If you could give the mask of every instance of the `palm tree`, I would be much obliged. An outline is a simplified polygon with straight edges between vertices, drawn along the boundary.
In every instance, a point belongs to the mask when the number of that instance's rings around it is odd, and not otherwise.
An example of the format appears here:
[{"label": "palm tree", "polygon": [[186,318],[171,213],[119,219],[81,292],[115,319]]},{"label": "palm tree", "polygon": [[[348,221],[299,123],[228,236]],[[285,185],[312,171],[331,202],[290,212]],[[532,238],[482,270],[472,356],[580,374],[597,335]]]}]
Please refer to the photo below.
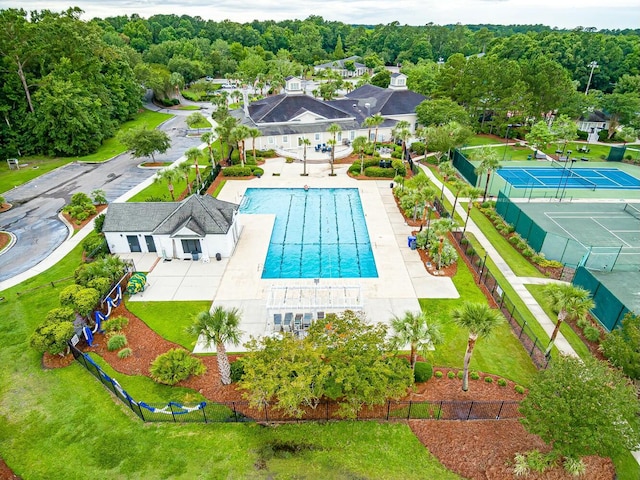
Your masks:
[{"label": "palm tree", "polygon": [[307,138],[305,137],[300,140],[300,141],[303,146],[303,176],[307,176],[306,168],[307,154],[307,146],[311,145],[311,141]]},{"label": "palm tree", "polygon": [[333,138],[327,142],[331,147],[331,171],[330,175],[334,177],[335,146],[337,142],[336,139],[337,132],[341,132],[341,128],[338,124],[334,123],[329,126],[328,131],[330,133],[333,135]]},{"label": "palm tree", "polygon": [[[187,162],[184,163],[189,165],[190,161],[194,163],[196,175],[196,185],[199,187],[202,182],[202,180],[199,168],[198,160],[202,152],[196,147],[191,147],[184,153],[187,158]],[[189,193],[191,193],[190,186],[189,188]],[[187,178],[187,182],[189,186],[189,184]]]},{"label": "palm tree", "polygon": [[246,159],[245,148],[245,140],[249,135],[249,127],[242,125],[236,125],[230,132],[230,140],[234,141],[237,144],[239,152],[239,157],[242,167],[244,167]]},{"label": "palm tree", "polygon": [[359,136],[354,139],[352,143],[353,149],[359,153],[360,169],[360,175],[362,176],[364,173],[364,149],[368,141],[364,136]]},{"label": "palm tree", "polygon": [[439,163],[438,168],[443,178],[441,193],[440,198],[442,201],[444,197],[444,187],[449,178],[455,175],[455,170],[450,160],[445,162],[440,164]]},{"label": "palm tree", "polygon": [[222,145],[223,141],[226,145],[226,151],[224,150],[222,151],[223,159],[230,157],[230,134],[232,130],[237,124],[237,120],[233,117],[229,116],[220,123],[215,127],[215,132],[218,136]]},{"label": "palm tree", "polygon": [[214,132],[208,131],[210,132],[205,132],[201,137],[201,138],[207,145],[208,150],[211,164],[213,165],[214,163],[213,142],[214,143],[216,139],[216,134],[215,136]]},{"label": "palm tree", "polygon": [[469,333],[463,368],[464,375],[463,378],[462,391],[468,391],[468,371],[471,358],[476,342],[480,338],[489,336],[496,327],[503,321],[503,317],[497,310],[493,310],[486,304],[465,302],[460,308],[452,311],[452,318],[458,326],[468,329]]},{"label": "palm tree", "polygon": [[177,180],[180,174],[176,169],[170,168],[166,168],[159,171],[154,180],[154,183],[158,183],[166,181],[168,188],[172,201],[175,201],[174,191],[174,187],[173,183]]},{"label": "palm tree", "polygon": [[443,342],[443,337],[440,331],[440,325],[433,319],[429,319],[425,311],[417,313],[406,311],[403,318],[395,316],[392,320],[392,327],[394,331],[394,340],[398,346],[403,346],[410,343],[410,362],[412,369],[414,369],[418,353],[425,356],[428,349]]},{"label": "palm tree", "polygon": [[190,163],[186,162],[184,162],[180,164],[174,169],[178,172],[184,177],[187,185],[188,193],[190,196],[192,192],[191,185],[189,180],[189,176],[191,172],[191,167]]},{"label": "palm tree", "polygon": [[394,138],[398,138],[402,140],[402,159],[404,160],[406,157],[406,143],[407,139],[411,136],[410,125],[409,121],[402,121],[398,122],[394,128],[392,133]]},{"label": "palm tree", "polygon": [[256,157],[256,153],[255,140],[262,135],[261,131],[257,128],[255,128],[249,127],[248,132],[248,137],[249,135],[252,139],[252,145],[253,159],[255,164],[257,162]]},{"label": "palm tree", "polygon": [[583,288],[574,286],[570,284],[549,284],[544,287],[543,292],[545,301],[557,315],[557,321],[546,350],[545,355],[549,356],[562,323],[567,319],[578,320],[586,318],[588,312],[596,306],[589,291]]},{"label": "palm tree", "polygon": [[371,118],[371,122],[375,128],[374,143],[378,141],[378,128],[385,120],[383,116],[379,113],[377,113],[370,117]]},{"label": "palm tree", "polygon": [[227,385],[231,384],[231,370],[225,347],[225,343],[230,343],[235,346],[240,343],[241,331],[239,328],[240,314],[237,308],[232,308],[227,310],[221,306],[216,306],[212,312],[204,311],[199,313],[194,322],[188,329],[189,333],[201,336],[204,342],[205,348],[210,348],[213,343],[215,345],[217,354],[217,361],[222,384]]},{"label": "palm tree", "polygon": [[480,150],[479,155],[482,160],[478,167],[475,170],[476,174],[480,175],[486,173],[486,182],[483,195],[483,202],[486,201],[487,194],[489,183],[491,173],[500,166],[500,162],[497,155],[495,149],[491,149],[484,147]]},{"label": "palm tree", "polygon": [[[363,122],[363,126],[368,128],[368,130],[367,141],[370,142],[371,140],[371,130],[375,125],[375,120],[371,117],[367,117]],[[374,145],[375,143],[375,138],[374,140]]]}]

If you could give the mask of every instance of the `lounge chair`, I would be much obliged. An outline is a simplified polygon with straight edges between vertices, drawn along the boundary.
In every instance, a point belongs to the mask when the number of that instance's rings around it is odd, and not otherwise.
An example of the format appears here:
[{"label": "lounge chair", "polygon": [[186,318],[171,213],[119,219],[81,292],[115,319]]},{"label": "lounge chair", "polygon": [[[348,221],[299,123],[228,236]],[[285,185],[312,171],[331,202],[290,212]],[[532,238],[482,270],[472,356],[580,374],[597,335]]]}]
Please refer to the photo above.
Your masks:
[{"label": "lounge chair", "polygon": [[278,313],[276,313],[273,318],[274,324],[274,329],[277,333],[278,332],[282,330],[282,314]]},{"label": "lounge chair", "polygon": [[302,320],[303,316],[301,313],[297,313],[295,316],[294,323],[294,329],[297,331],[302,329]]},{"label": "lounge chair", "polygon": [[290,331],[292,330],[291,326],[292,326],[293,313],[291,312],[287,312],[286,314],[285,312],[283,327],[284,331]]},{"label": "lounge chair", "polygon": [[317,320],[324,320],[325,316],[325,312],[323,311],[318,311],[316,315]]},{"label": "lounge chair", "polygon": [[312,313],[310,312],[306,312],[303,317],[302,323],[302,327],[303,329],[307,329],[310,327],[312,320]]}]

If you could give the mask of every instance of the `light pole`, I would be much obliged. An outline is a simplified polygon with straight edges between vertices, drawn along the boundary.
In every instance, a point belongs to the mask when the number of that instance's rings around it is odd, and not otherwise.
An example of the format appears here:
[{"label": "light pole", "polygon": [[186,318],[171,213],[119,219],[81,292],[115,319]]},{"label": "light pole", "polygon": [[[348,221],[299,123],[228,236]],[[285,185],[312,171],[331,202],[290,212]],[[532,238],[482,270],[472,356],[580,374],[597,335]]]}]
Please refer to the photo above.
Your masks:
[{"label": "light pole", "polygon": [[589,77],[585,91],[585,95],[587,95],[589,90],[594,70],[596,68],[599,66],[597,62],[596,61],[592,61],[587,65],[591,68]]},{"label": "light pole", "polygon": [[428,209],[427,231],[427,244],[429,244],[429,238],[430,222],[431,216],[433,209],[433,207],[429,206]]},{"label": "light pole", "polygon": [[505,136],[505,148],[503,153],[502,162],[504,162],[506,154],[507,148],[508,148],[509,132],[512,127],[521,127],[522,125],[518,123],[519,124],[508,124]]}]

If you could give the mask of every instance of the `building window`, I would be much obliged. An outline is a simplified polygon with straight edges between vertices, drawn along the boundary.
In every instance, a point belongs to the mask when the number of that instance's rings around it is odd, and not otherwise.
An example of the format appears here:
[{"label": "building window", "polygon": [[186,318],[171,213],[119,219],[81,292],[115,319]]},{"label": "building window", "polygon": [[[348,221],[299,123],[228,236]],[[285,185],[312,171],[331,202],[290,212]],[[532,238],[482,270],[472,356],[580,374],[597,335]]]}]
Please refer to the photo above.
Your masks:
[{"label": "building window", "polygon": [[314,137],[315,141],[320,141],[321,139],[321,134],[319,133],[315,133]]},{"label": "building window", "polygon": [[182,243],[183,253],[202,253],[201,244],[199,239],[182,239]]},{"label": "building window", "polygon": [[283,137],[282,135],[282,142],[285,144],[289,142],[288,140],[288,136],[284,135]]},{"label": "building window", "polygon": [[337,132],[336,139],[337,142],[341,142],[342,140],[342,132]]},{"label": "building window", "polygon": [[349,140],[353,141],[355,138],[355,131],[351,130],[353,131],[349,131]]},{"label": "building window", "polygon": [[295,91],[300,90],[300,84],[296,82],[292,82],[291,84],[290,82],[290,90]]},{"label": "building window", "polygon": [[268,143],[270,144],[274,144],[274,137],[270,136],[269,138],[268,136]]},{"label": "building window", "polygon": [[403,78],[398,78],[397,80],[397,84],[401,86],[404,86],[405,84],[405,79]]}]

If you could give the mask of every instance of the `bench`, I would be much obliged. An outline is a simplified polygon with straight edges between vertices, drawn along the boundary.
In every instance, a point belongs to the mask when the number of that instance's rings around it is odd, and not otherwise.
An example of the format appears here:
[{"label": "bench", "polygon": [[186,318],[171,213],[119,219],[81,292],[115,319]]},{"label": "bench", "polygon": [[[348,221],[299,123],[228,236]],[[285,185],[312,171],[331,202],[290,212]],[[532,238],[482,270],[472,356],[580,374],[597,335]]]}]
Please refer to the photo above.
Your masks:
[{"label": "bench", "polygon": [[537,159],[546,159],[547,157],[545,153],[541,151],[536,151],[534,155],[534,158]]}]

